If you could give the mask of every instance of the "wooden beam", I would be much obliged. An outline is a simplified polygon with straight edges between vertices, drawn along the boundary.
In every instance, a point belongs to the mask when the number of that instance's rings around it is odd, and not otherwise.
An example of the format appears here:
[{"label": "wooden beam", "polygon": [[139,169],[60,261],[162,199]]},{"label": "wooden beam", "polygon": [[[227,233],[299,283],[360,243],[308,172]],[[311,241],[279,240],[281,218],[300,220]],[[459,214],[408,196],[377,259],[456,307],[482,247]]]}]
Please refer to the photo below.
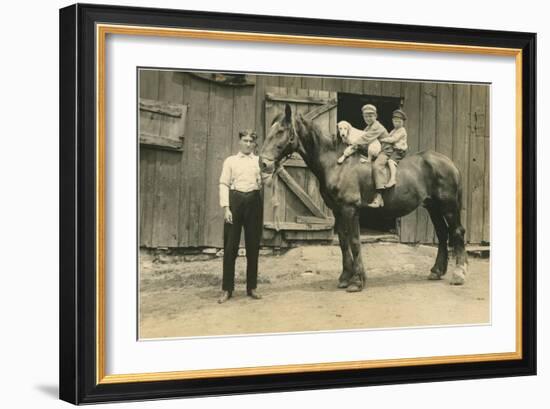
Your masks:
[{"label": "wooden beam", "polygon": [[284,166],[286,167],[290,167],[307,168],[307,164],[304,162],[302,158],[290,158],[284,162]]},{"label": "wooden beam", "polygon": [[302,188],[283,167],[278,171],[278,175],[281,179],[288,187],[303,203],[316,217],[324,218],[325,214]]},{"label": "wooden beam", "polygon": [[217,84],[222,85],[237,87],[252,86],[256,84],[256,75],[240,74],[209,73],[190,72],[189,74],[198,78],[212,82]]},{"label": "wooden beam", "polygon": [[276,223],[268,222],[264,224],[264,228],[271,230],[288,231],[320,231],[331,230],[333,227],[333,223],[317,224],[318,223],[312,224],[301,223],[285,222]]},{"label": "wooden beam", "polygon": [[329,111],[332,109],[337,107],[337,103],[335,100],[331,100],[325,104],[310,111],[305,115],[304,116],[305,119],[312,120],[316,118],[324,113]]},{"label": "wooden beam", "polygon": [[279,94],[268,92],[265,98],[269,101],[279,102],[296,103],[302,103],[311,104],[324,105],[332,101],[325,98],[320,98],[312,96],[300,96],[296,95],[290,96],[286,94]]},{"label": "wooden beam", "polygon": [[334,234],[332,230],[314,231],[298,231],[289,230],[281,232],[283,237],[287,242],[297,241],[304,242],[304,241],[311,242],[323,242],[327,244],[333,241]]},{"label": "wooden beam", "polygon": [[334,219],[325,217],[323,218],[307,216],[296,216],[296,222],[298,223],[311,224],[326,224],[330,223],[334,224]]},{"label": "wooden beam", "polygon": [[153,100],[142,98],[140,98],[139,105],[140,110],[159,114],[173,117],[178,118],[182,118],[183,112],[187,110],[187,106],[179,104],[171,103],[157,100]]},{"label": "wooden beam", "polygon": [[154,147],[163,148],[173,150],[183,151],[183,137],[179,140],[177,140],[161,136],[156,135],[152,135],[142,132],[140,134],[140,144],[147,145]]}]

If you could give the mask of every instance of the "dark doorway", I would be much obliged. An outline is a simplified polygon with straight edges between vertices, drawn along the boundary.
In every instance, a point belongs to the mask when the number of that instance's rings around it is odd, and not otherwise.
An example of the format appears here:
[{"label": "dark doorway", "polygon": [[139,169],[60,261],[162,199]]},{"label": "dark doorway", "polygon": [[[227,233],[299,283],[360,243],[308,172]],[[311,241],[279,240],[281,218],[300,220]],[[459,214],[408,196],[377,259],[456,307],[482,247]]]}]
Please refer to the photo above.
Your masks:
[{"label": "dark doorway", "polygon": [[366,125],[362,116],[361,107],[366,104],[372,104],[377,107],[378,119],[386,128],[389,132],[393,128],[392,121],[392,112],[396,109],[402,107],[402,98],[396,97],[377,96],[346,93],[338,93],[338,102],[337,121],[345,120],[349,122],[355,127],[360,129],[364,129]]},{"label": "dark doorway", "polygon": [[[365,128],[365,124],[362,116],[361,107],[366,104],[372,104],[376,106],[378,114],[378,119],[386,128],[389,132],[393,128],[392,121],[392,112],[396,109],[402,107],[402,98],[398,97],[392,97],[368,95],[345,93],[338,93],[338,98],[337,121],[345,120],[351,123],[355,127],[361,129]],[[376,209],[370,209],[366,208],[361,211],[360,222],[362,234],[381,232],[396,233],[396,222],[395,218],[384,218],[380,216],[380,212]]]}]

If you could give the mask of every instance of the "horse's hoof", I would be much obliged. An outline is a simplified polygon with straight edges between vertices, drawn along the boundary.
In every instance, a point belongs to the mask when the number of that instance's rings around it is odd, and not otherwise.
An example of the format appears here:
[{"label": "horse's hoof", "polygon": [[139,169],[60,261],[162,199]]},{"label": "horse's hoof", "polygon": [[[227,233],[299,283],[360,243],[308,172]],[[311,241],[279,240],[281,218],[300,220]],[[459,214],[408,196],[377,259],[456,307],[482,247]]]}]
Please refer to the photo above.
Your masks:
[{"label": "horse's hoof", "polygon": [[431,272],[429,276],[428,275],[428,280],[441,280],[442,278],[446,273],[446,271],[441,269],[437,266],[433,266],[430,271]]},{"label": "horse's hoof", "polygon": [[441,275],[437,273],[433,272],[431,272],[428,277],[428,280],[441,280]]},{"label": "horse's hoof", "polygon": [[337,287],[341,289],[346,288],[349,286],[349,282],[345,280],[341,280],[343,281],[339,281]]},{"label": "horse's hoof", "polygon": [[453,274],[450,283],[452,285],[462,285],[465,283],[466,273],[467,273],[466,266],[456,266],[453,272]]},{"label": "horse's hoof", "polygon": [[363,287],[357,284],[351,284],[346,288],[346,292],[352,293],[355,292],[361,292],[363,288]]}]

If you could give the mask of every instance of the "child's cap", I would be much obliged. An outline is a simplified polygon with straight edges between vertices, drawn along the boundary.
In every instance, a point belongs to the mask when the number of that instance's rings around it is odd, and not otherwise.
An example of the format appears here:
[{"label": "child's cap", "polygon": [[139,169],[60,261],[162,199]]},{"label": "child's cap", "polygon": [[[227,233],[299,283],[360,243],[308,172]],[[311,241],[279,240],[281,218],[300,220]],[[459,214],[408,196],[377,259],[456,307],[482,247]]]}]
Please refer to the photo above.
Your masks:
[{"label": "child's cap", "polygon": [[370,112],[376,114],[377,114],[377,110],[375,106],[371,104],[366,104],[361,108],[363,113],[366,113]]},{"label": "child's cap", "polygon": [[403,120],[407,120],[407,116],[406,116],[405,112],[400,109],[396,109],[398,110],[393,111],[392,118],[399,118]]}]

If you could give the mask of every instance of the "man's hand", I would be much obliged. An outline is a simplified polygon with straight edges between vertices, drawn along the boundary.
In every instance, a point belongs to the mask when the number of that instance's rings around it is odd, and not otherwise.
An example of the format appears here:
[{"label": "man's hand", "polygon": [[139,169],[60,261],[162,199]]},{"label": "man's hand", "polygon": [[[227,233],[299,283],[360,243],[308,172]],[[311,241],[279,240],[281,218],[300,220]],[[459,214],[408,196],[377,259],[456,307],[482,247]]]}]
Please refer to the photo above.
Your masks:
[{"label": "man's hand", "polygon": [[229,207],[225,207],[224,210],[224,221],[227,223],[232,224],[233,222],[232,213]]}]

